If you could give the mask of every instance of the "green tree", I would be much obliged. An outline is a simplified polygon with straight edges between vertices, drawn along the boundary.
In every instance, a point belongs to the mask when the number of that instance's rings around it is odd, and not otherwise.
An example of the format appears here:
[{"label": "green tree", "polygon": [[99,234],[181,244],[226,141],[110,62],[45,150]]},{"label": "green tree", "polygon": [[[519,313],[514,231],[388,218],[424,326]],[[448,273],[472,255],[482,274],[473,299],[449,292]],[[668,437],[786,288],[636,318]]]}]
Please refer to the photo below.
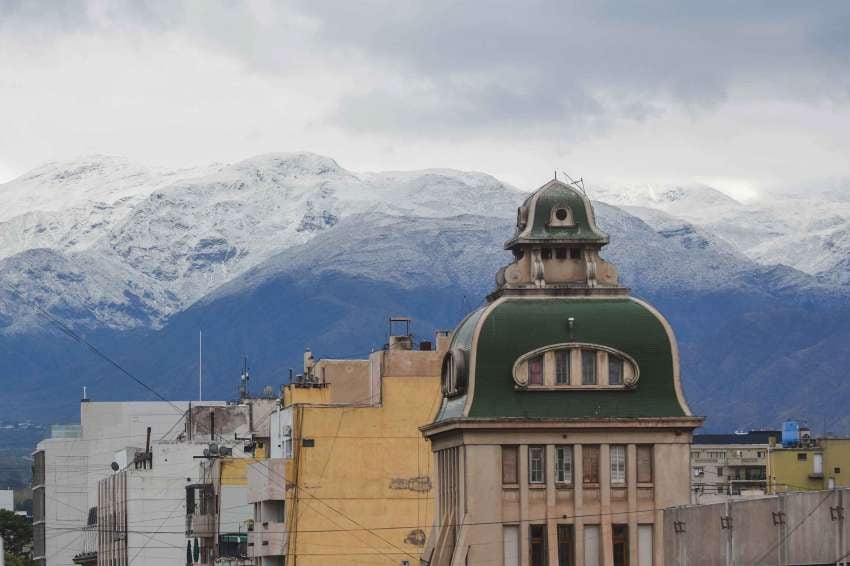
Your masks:
[{"label": "green tree", "polygon": [[30,520],[26,517],[20,516],[8,510],[0,510],[0,534],[4,541],[6,551],[11,554],[16,555],[21,555],[25,546],[29,547],[32,543],[32,525]]}]

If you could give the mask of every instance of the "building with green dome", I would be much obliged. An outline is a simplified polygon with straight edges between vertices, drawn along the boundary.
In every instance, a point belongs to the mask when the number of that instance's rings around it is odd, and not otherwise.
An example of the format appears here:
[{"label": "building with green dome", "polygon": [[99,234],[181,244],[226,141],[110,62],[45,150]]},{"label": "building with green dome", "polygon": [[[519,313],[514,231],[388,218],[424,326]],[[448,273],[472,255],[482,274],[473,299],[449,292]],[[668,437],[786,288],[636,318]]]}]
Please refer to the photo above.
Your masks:
[{"label": "building with green dome", "polygon": [[609,237],[597,226],[592,205],[583,191],[554,179],[530,195],[518,209],[516,231],[505,245],[515,260],[496,274],[496,286],[485,305],[469,314],[456,328],[442,364],[442,402],[433,422],[421,428],[434,450],[437,480],[435,523],[422,563],[440,566],[487,563],[508,566],[659,566],[664,552],[660,509],[689,502],[689,447],[693,431],[703,420],[692,415],[682,392],[676,339],[668,322],[652,306],[631,296],[619,283],[617,269],[599,256]]}]

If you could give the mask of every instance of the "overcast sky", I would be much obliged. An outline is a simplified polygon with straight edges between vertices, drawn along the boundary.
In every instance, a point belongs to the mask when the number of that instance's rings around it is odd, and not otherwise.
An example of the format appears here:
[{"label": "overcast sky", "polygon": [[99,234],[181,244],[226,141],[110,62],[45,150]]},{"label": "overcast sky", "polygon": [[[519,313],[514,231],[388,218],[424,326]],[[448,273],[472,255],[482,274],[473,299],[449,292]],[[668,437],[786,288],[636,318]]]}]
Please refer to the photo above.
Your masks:
[{"label": "overcast sky", "polygon": [[764,193],[786,185],[815,185],[850,178],[850,2],[713,1],[675,2],[456,1],[220,2],[134,2],[0,0],[0,182],[43,163],[90,153],[118,154],[152,165],[181,166],[235,160],[266,152],[308,150],[334,157],[343,166],[357,171],[441,167],[482,170],[529,190],[549,178],[556,167],[593,182],[708,182],[735,194]]}]

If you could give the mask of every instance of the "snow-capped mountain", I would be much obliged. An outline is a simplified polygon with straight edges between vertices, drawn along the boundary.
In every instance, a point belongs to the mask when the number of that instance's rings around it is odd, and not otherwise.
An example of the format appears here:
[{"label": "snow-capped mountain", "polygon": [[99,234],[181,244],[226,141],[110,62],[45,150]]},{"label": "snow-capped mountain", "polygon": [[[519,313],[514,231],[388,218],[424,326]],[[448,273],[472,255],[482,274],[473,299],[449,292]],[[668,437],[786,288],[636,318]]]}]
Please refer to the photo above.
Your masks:
[{"label": "snow-capped mountain", "polygon": [[[590,194],[595,198],[623,208],[659,229],[667,229],[678,220],[685,224],[695,225],[717,236],[742,254],[763,265],[786,265],[828,281],[841,284],[850,283],[850,271],[846,268],[850,254],[850,199],[836,189],[822,193],[818,199],[792,195],[779,195],[760,198],[742,203],[715,189],[704,185],[680,186],[665,186],[638,185],[629,186],[594,188]],[[659,216],[657,212],[663,212],[667,216]]]},{"label": "snow-capped mountain", "polygon": [[[368,211],[407,216],[446,217],[464,213],[512,216],[520,192],[486,174],[444,170],[359,174],[345,170],[330,158],[304,153],[263,155],[233,164],[177,171],[155,171],[117,158],[93,157],[70,163],[49,164],[1,186],[0,198],[9,203],[0,216],[0,269],[8,272],[6,282],[40,304],[71,312],[94,314],[96,323],[119,329],[144,325],[158,326],[165,318],[280,251],[307,241],[349,215]],[[28,318],[3,300],[0,316],[16,320],[16,329]],[[79,293],[67,293],[57,281],[82,283]],[[54,254],[30,252],[40,249],[51,250]],[[43,274],[57,274],[53,280]]]},{"label": "snow-capped mountain", "polygon": [[[500,245],[510,236],[522,192],[486,174],[438,169],[409,172],[359,173],[346,170],[331,158],[305,153],[263,155],[236,163],[181,170],[158,170],[103,156],[46,165],[0,187],[0,374],[0,381],[21,383],[0,400],[0,412],[30,417],[33,406],[64,416],[76,412],[73,396],[83,384],[100,399],[143,396],[92,353],[68,340],[39,318],[30,305],[37,304],[91,338],[98,346],[168,396],[186,397],[195,383],[197,330],[203,327],[210,394],[230,395],[230,367],[236,374],[242,353],[250,356],[261,383],[281,384],[307,344],[320,356],[364,355],[383,343],[386,316],[402,313],[414,317],[414,332],[426,340],[435,328],[450,329],[493,288],[495,271],[510,260]],[[602,254],[619,267],[623,282],[657,305],[670,319],[679,337],[686,391],[695,410],[710,417],[710,428],[724,430],[746,426],[775,426],[779,418],[837,414],[836,429],[850,430],[850,419],[841,420],[850,390],[842,385],[850,356],[840,345],[850,338],[850,305],[841,274],[850,272],[846,202],[779,197],[774,201],[739,202],[708,186],[590,188],[600,225],[612,238]],[[45,401],[44,390],[63,391]],[[807,396],[794,394],[805,383]]]}]

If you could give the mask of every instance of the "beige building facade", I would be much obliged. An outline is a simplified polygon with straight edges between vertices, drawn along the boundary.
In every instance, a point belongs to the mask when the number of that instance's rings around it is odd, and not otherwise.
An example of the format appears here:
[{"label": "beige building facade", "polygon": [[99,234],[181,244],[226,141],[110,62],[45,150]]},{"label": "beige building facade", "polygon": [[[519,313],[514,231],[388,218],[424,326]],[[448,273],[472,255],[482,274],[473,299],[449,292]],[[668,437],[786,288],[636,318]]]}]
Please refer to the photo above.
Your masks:
[{"label": "beige building facade", "polygon": [[458,325],[442,364],[442,404],[433,421],[420,429],[431,442],[437,479],[435,522],[422,557],[423,564],[442,566],[486,563],[508,566],[647,566],[663,564],[662,509],[690,502],[690,438],[703,419],[692,416],[681,390],[677,345],[670,325],[653,307],[634,298],[618,282],[616,268],[598,255],[609,238],[597,228],[591,203],[579,188],[552,180],[531,195],[519,209],[515,236],[504,246],[514,253],[514,262],[497,273],[497,288],[483,305]]}]

